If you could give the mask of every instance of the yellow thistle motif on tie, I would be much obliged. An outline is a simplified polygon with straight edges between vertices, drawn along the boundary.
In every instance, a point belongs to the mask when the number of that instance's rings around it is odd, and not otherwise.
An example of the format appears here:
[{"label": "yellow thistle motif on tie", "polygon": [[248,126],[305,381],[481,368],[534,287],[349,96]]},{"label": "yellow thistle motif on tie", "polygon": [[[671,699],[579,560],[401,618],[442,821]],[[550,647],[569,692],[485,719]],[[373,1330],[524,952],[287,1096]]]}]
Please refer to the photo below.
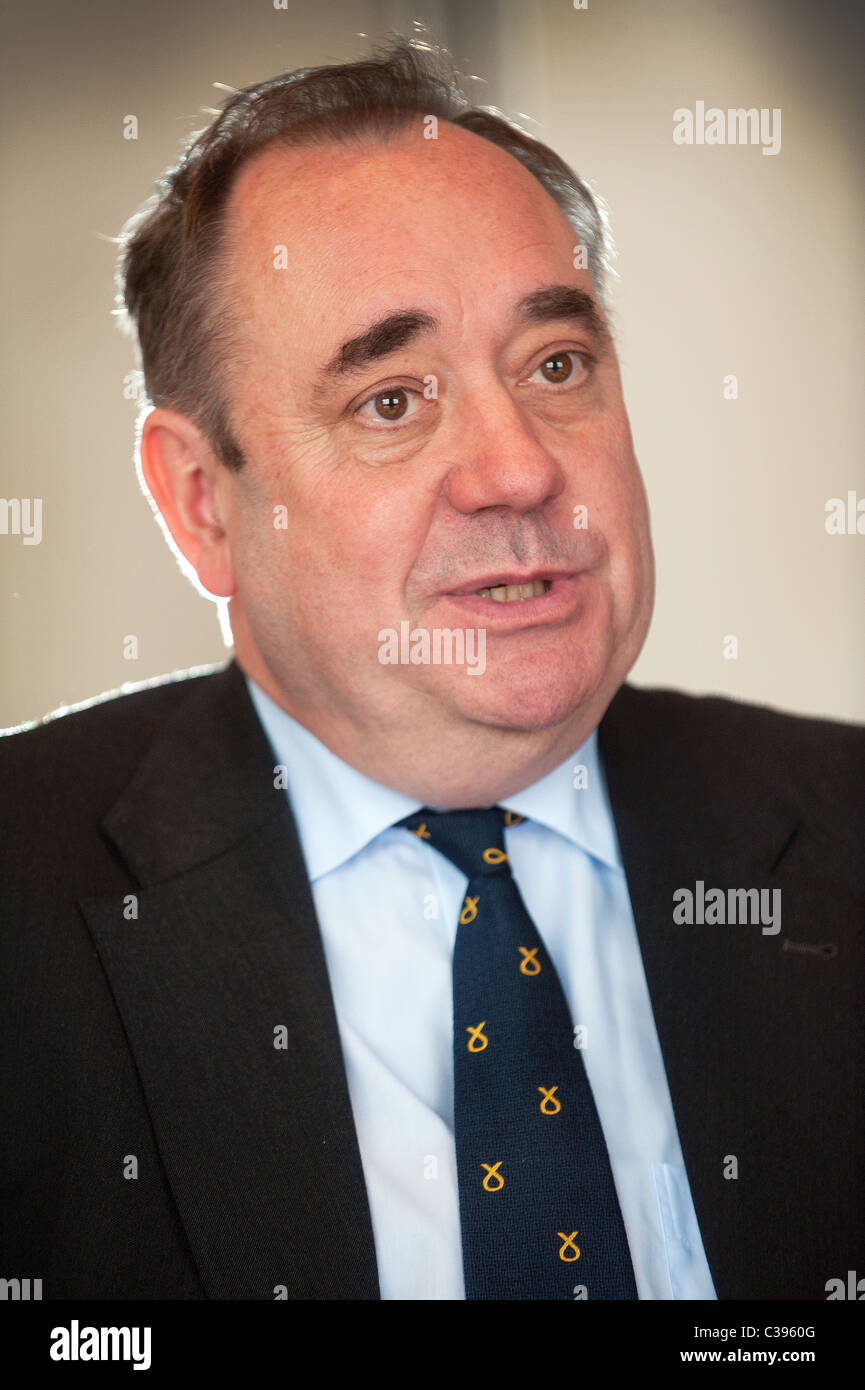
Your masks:
[{"label": "yellow thistle motif on tie", "polygon": [[[501,1190],[504,1185],[504,1180],[502,1176],[498,1171],[503,1160],[500,1160],[492,1165],[485,1163],[481,1163],[482,1167],[488,1171],[483,1181],[483,1188],[489,1192],[493,1192]],[[495,1179],[497,1186],[490,1185],[492,1179]]]},{"label": "yellow thistle motif on tie", "polygon": [[467,1027],[466,1030],[470,1035],[467,1045],[468,1050],[472,1052],[478,1052],[485,1049],[488,1044],[489,1040],[486,1035],[482,1032],[486,1021],[484,1021],[473,1027]]},{"label": "yellow thistle motif on tie", "polygon": [[536,975],[540,973],[541,969],[541,963],[535,958],[539,947],[531,948],[521,947],[519,949],[524,958],[520,964],[520,971],[525,975]]},{"label": "yellow thistle motif on tie", "polygon": [[506,853],[496,847],[488,847],[483,852],[483,858],[484,862],[490,865],[496,865],[507,861],[508,857]]},{"label": "yellow thistle motif on tie", "polygon": [[[565,1262],[573,1262],[580,1257],[580,1248],[575,1245],[574,1241],[579,1232],[575,1230],[568,1237],[562,1232],[557,1232],[558,1236],[562,1239],[564,1243],[559,1250],[559,1258]],[[565,1253],[568,1249],[572,1249],[575,1253],[571,1254]]]},{"label": "yellow thistle motif on tie", "polygon": [[[538,1086],[538,1091],[542,1092],[544,1097],[539,1106],[541,1113],[548,1115],[553,1115],[559,1113],[562,1107],[560,1102],[555,1096],[558,1086],[547,1088],[542,1086]],[[553,1108],[546,1108],[549,1106]]]},{"label": "yellow thistle motif on tie", "polygon": [[474,897],[467,895],[465,899],[464,905],[459,919],[460,925],[467,925],[477,918],[477,906],[479,899],[479,895]]}]

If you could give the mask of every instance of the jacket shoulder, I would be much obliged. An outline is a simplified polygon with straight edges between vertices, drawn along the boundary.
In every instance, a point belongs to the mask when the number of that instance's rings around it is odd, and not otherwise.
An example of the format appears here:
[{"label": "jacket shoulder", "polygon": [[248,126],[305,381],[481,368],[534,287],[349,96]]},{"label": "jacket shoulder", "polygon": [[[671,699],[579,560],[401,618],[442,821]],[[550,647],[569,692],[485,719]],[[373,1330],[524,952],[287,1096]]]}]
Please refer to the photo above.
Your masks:
[{"label": "jacket shoulder", "polygon": [[194,689],[220,678],[224,666],[173,673],[118,691],[111,691],[67,709],[63,707],[22,728],[6,731],[0,737],[0,822],[7,837],[29,820],[51,821],[89,809],[100,816],[124,789],[150,744]]},{"label": "jacket shoulder", "polygon": [[629,716],[650,725],[664,726],[677,737],[718,738],[736,736],[748,742],[756,742],[788,748],[824,750],[831,748],[865,751],[865,724],[791,712],[768,706],[715,695],[696,695],[664,687],[642,687],[626,684],[619,693],[625,703]]},{"label": "jacket shoulder", "polygon": [[621,762],[634,757],[644,774],[664,779],[681,778],[713,790],[732,804],[785,800],[795,805],[808,820],[819,818],[825,825],[845,820],[847,836],[865,835],[865,725],[787,712],[767,706],[714,695],[693,695],[666,688],[644,688],[627,684],[619,690],[602,724],[602,734],[607,747]]}]

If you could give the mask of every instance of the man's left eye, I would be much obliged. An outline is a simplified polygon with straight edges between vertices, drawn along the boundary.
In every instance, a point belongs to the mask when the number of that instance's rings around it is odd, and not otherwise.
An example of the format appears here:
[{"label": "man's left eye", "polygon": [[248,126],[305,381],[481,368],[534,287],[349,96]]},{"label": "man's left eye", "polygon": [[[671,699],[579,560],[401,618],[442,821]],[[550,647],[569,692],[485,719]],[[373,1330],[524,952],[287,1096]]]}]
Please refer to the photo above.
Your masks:
[{"label": "man's left eye", "polygon": [[563,350],[551,353],[539,364],[529,379],[536,377],[537,373],[541,373],[544,380],[551,384],[562,384],[568,380],[577,378],[581,369],[586,369],[582,354],[574,350]]}]

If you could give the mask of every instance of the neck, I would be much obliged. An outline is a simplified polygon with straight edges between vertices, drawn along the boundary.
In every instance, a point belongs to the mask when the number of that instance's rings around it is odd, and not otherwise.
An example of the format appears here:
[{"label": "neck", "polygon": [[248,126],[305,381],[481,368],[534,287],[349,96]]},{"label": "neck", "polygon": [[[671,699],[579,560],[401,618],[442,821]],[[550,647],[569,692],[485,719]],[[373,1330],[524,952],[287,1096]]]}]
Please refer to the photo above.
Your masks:
[{"label": "neck", "polygon": [[238,665],[276,705],[292,717],[338,757],[370,779],[433,807],[461,809],[495,804],[534,784],[578,751],[596,729],[614,692],[600,695],[559,726],[537,730],[507,728],[454,716],[446,729],[437,721],[434,736],[418,737],[418,728],[434,727],[423,720],[400,721],[385,717],[356,724],[318,702],[308,702],[284,691],[263,662],[251,660],[248,653],[237,652]]}]

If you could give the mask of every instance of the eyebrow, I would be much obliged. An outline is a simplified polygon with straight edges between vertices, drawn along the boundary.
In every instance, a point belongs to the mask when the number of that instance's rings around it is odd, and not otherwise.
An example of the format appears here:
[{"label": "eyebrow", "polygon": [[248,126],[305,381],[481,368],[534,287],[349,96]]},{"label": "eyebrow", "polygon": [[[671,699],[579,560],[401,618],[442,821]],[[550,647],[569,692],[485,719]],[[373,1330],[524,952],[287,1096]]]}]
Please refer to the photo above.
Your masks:
[{"label": "eyebrow", "polygon": [[323,374],[327,377],[338,377],[358,370],[406,345],[422,334],[436,331],[440,322],[433,316],[421,310],[406,309],[395,312],[377,321],[357,336],[346,341],[326,365]]},{"label": "eyebrow", "polygon": [[[438,330],[440,323],[436,317],[420,309],[407,308],[392,313],[376,321],[358,335],[344,342],[323,368],[322,375],[326,378],[337,378],[352,374],[414,341],[418,337]],[[609,332],[591,296],[575,287],[562,284],[549,286],[529,293],[518,302],[513,312],[513,319],[518,322],[539,324],[555,320],[565,320],[578,324],[588,330],[601,346],[610,340]]]},{"label": "eyebrow", "polygon": [[557,320],[566,320],[577,323],[588,330],[601,346],[610,340],[610,334],[595,302],[589,294],[575,287],[562,284],[547,287],[530,293],[522,298],[516,307],[514,318],[526,323],[541,323]]}]

